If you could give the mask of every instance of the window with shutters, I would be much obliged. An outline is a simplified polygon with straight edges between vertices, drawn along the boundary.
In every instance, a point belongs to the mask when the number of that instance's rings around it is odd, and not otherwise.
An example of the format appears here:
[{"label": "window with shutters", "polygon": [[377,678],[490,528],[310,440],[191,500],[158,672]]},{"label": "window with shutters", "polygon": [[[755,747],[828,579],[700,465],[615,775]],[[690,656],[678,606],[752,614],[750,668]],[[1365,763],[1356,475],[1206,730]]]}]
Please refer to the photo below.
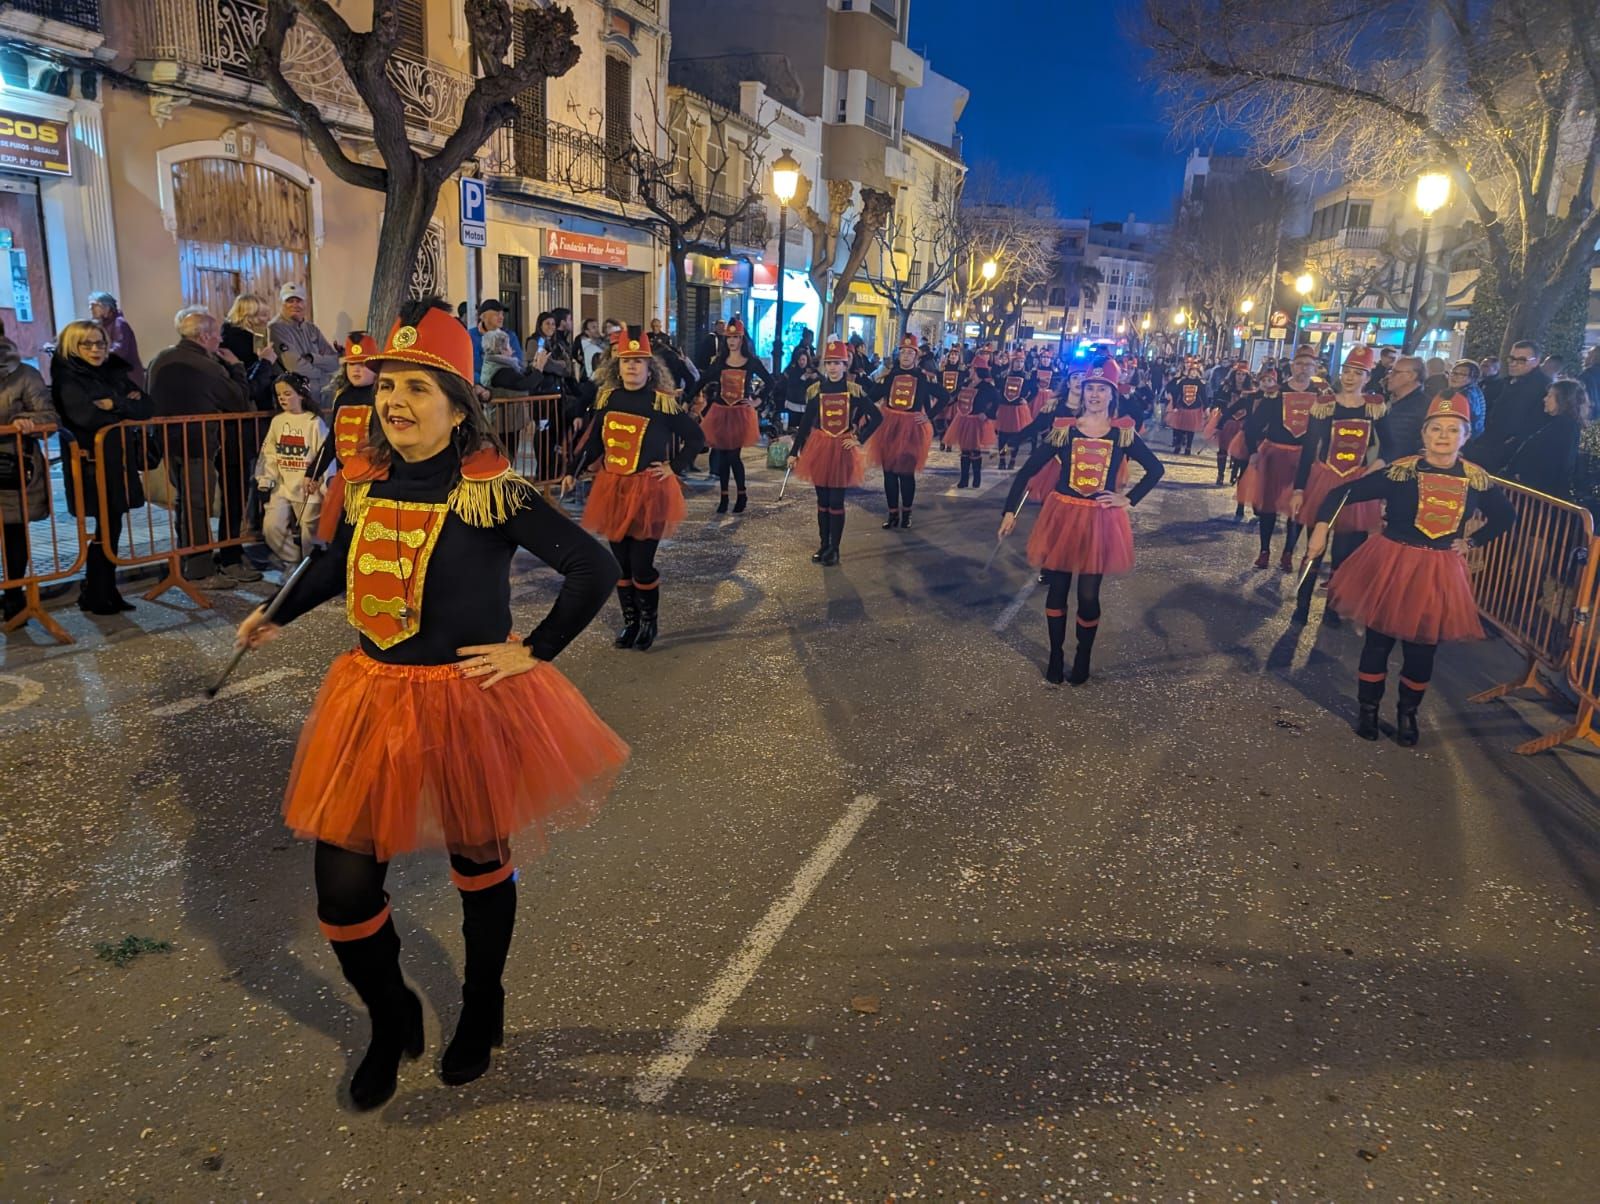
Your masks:
[{"label": "window with shutters", "polygon": [[397,49],[399,53],[421,59],[426,57],[426,46],[425,29],[426,25],[425,0],[397,0],[395,7],[400,33]]},{"label": "window with shutters", "polygon": [[605,138],[608,162],[608,184],[612,192],[625,199],[632,199],[628,169],[622,158],[632,141],[631,76],[631,62],[615,57],[607,57],[605,64]]},{"label": "window with shutters", "polygon": [[[515,97],[516,116],[514,126],[517,171],[524,177],[542,180],[549,180],[548,166],[549,160],[547,117],[547,82],[542,76]],[[514,52],[518,62],[527,54],[529,34],[525,12],[519,10],[514,17]]]}]

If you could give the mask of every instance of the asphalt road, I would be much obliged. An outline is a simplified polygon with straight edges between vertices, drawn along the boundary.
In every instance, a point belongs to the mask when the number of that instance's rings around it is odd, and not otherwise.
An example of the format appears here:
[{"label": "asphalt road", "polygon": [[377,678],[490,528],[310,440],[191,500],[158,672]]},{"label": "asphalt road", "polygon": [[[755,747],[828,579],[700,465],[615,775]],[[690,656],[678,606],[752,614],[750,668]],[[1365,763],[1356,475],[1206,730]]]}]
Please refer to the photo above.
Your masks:
[{"label": "asphalt road", "polygon": [[[432,1071],[458,1009],[459,907],[440,858],[409,859],[389,877],[408,972],[428,1005],[429,1050],[380,1112],[352,1114],[341,1095],[367,1029],[314,924],[308,849],[287,837],[276,816],[294,742],[324,668],[352,639],[337,606],[313,614],[243,665],[223,698],[200,700],[250,599],[240,593],[209,615],[172,596],[120,620],[58,612],[80,644],[50,651],[37,634],[0,643],[0,1084],[0,1199],[456,1200],[1595,1199],[1600,1178],[1596,949],[1600,864],[1593,755],[1565,751],[1519,760],[1508,749],[1555,722],[1539,705],[1463,701],[1517,667],[1500,644],[1444,651],[1416,752],[1352,736],[1355,633],[1287,627],[1286,578],[1250,569],[1255,547],[1199,459],[1182,460],[1135,515],[1140,567],[1107,588],[1094,680],[1080,690],[1045,685],[1042,598],[1020,558],[1024,531],[983,574],[1006,480],[960,494],[944,461],[925,480],[911,532],[881,532],[882,494],[853,494],[841,568],[814,568],[814,505],[803,486],[776,502],[777,480],[752,454],[753,509],[718,520],[701,485],[679,538],[662,552],[664,641],[647,656],[610,649],[610,613],[563,656],[562,666],[635,749],[630,769],[596,822],[523,871],[519,928],[508,971],[508,1043],[484,1080],[451,1090]],[[519,623],[529,626],[554,592],[548,572],[518,560]],[[168,944],[118,967],[95,952],[130,935]]]}]

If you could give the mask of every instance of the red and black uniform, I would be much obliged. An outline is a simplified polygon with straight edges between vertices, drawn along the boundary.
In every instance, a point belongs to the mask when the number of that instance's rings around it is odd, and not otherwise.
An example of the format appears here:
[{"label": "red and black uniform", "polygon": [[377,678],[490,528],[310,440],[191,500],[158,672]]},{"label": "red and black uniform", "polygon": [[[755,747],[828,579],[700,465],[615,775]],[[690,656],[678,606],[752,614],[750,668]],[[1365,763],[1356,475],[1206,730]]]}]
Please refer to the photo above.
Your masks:
[{"label": "red and black uniform", "polygon": [[1211,417],[1208,421],[1209,436],[1217,449],[1217,485],[1236,484],[1248,457],[1231,457],[1229,449],[1235,438],[1242,435],[1245,422],[1253,408],[1257,392],[1251,378],[1234,373],[1230,375],[1214,397]]},{"label": "red and black uniform", "polygon": [[806,407],[796,431],[791,455],[798,457],[796,476],[813,484],[817,493],[819,548],[812,561],[826,566],[837,565],[844,526],[846,490],[861,485],[866,474],[866,455],[863,447],[883,421],[880,411],[871,404],[861,387],[848,379],[834,382],[824,379],[813,384],[807,392]]},{"label": "red and black uniform", "polygon": [[1280,558],[1280,570],[1286,573],[1293,571],[1293,554],[1302,526],[1290,514],[1295,478],[1314,406],[1332,394],[1325,388],[1304,391],[1296,390],[1261,395],[1245,426],[1245,440],[1250,459],[1236,489],[1237,503],[1251,506],[1260,521],[1260,552],[1255,567],[1268,568],[1272,540],[1280,513],[1287,518],[1286,539]]},{"label": "red and black uniform", "polygon": [[738,496],[732,512],[742,514],[748,503],[742,449],[759,443],[758,401],[773,387],[771,375],[759,359],[750,355],[743,364],[733,365],[724,356],[714,360],[709,369],[684,395],[683,403],[686,408],[702,397],[706,405],[699,421],[705,445],[711,449],[710,470],[720,481],[720,501],[717,512],[724,513],[729,509],[730,473]]},{"label": "red and black uniform", "polygon": [[1126,493],[1130,506],[1136,505],[1164,476],[1164,466],[1134,430],[1132,419],[1116,417],[1103,437],[1084,434],[1077,418],[1050,433],[1014,478],[1005,503],[1006,514],[1016,513],[1031,478],[1053,465],[1058,478],[1035,523],[1027,545],[1028,562],[1043,571],[1047,586],[1046,613],[1050,644],[1049,681],[1062,681],[1066,612],[1074,574],[1078,580],[1077,648],[1071,683],[1085,682],[1101,612],[1099,593],[1104,575],[1130,572],[1134,562],[1133,537],[1127,508],[1104,506],[1096,499],[1114,491],[1128,459],[1142,467],[1144,476]]},{"label": "red and black uniform", "polygon": [[1173,434],[1173,452],[1180,454],[1192,453],[1195,434],[1203,429],[1206,411],[1210,405],[1210,392],[1205,380],[1197,375],[1187,374],[1170,381],[1165,388],[1168,400],[1165,424]]},{"label": "red and black uniform", "polygon": [[997,446],[994,419],[1003,399],[985,369],[976,369],[971,376],[972,383],[955,394],[947,410],[952,416],[945,436],[947,444],[960,452],[961,474],[957,488],[981,487],[983,454]]},{"label": "red and black uniform", "polygon": [[884,528],[910,527],[916,489],[916,476],[926,465],[932,438],[931,418],[949,401],[942,387],[928,380],[917,368],[905,369],[896,366],[884,379],[872,386],[868,397],[878,404],[884,420],[882,427],[868,449],[870,459],[883,470],[888,514]]},{"label": "red and black uniform", "polygon": [[[330,467],[339,468],[368,441],[374,422],[373,398],[375,383],[363,386],[346,385],[335,394],[329,428],[330,437],[323,441],[306,474],[306,481],[322,482]],[[326,492],[319,518],[317,535],[319,542],[328,543],[333,539],[341,510],[344,488],[342,475],[337,474],[327,481]],[[363,332],[351,332],[341,361],[343,365],[368,362],[379,350],[376,340]]]},{"label": "red and black uniform", "polygon": [[[1349,406],[1340,397],[1327,397],[1314,406],[1295,480],[1295,490],[1302,495],[1298,519],[1317,515],[1329,493],[1366,473],[1369,464],[1394,448],[1383,398],[1364,394],[1360,404]],[[1375,502],[1354,504],[1347,502],[1338,515],[1331,534],[1331,566],[1336,571],[1356,548],[1383,525],[1382,506]],[[1295,614],[1300,621],[1305,621],[1318,574],[1311,570],[1301,584]]]},{"label": "red and black uniform", "polygon": [[[1483,468],[1460,459],[1447,468],[1433,467],[1425,458],[1412,455],[1327,494],[1316,515],[1316,522],[1329,522],[1340,505],[1381,504],[1384,512],[1382,531],[1355,550],[1335,572],[1330,583],[1329,606],[1368,629],[1359,668],[1358,699],[1363,710],[1362,735],[1377,738],[1376,711],[1385,691],[1388,661],[1397,640],[1404,645],[1399,684],[1399,733],[1402,744],[1416,743],[1416,712],[1431,678],[1438,643],[1484,638],[1466,564],[1454,547],[1463,537],[1470,546],[1484,546],[1516,523],[1516,511]],[[1464,537],[1466,520],[1478,512],[1485,524]]]},{"label": "red and black uniform", "polygon": [[[466,955],[463,1013],[439,1071],[447,1083],[464,1083],[483,1073],[502,1034],[504,993],[501,980],[517,908],[512,842],[537,856],[555,830],[591,819],[627,759],[628,749],[551,662],[594,617],[617,577],[607,553],[517,475],[498,451],[455,440],[429,459],[408,463],[387,449],[364,448],[345,462],[345,506],[331,548],[316,554],[273,618],[282,625],[340,594],[359,646],[334,661],[303,729],[284,805],[285,822],[299,836],[314,840],[317,915],[345,974],[372,1014],[373,1041],[350,1086],[358,1107],[375,1107],[393,1094],[401,1055],[418,1056],[423,1044],[422,1003],[404,982],[385,879],[392,858],[428,846],[445,848],[462,902]],[[519,547],[548,563],[564,579],[552,609],[523,641],[535,667],[488,687],[461,672],[462,648],[504,645],[512,636],[509,569]],[[472,356],[467,332],[446,309],[432,309],[391,331],[384,359],[451,372],[470,383]]]},{"label": "red and black uniform", "polygon": [[[673,533],[688,511],[677,476],[658,477],[652,466],[669,463],[674,475],[684,473],[703,447],[702,428],[681,410],[675,398],[648,385],[638,390],[617,388],[601,391],[585,424],[593,424],[591,436],[580,446],[571,475],[578,476],[592,464],[600,463],[582,518],[582,526],[608,540],[622,572],[616,587],[625,622],[616,646],[648,651],[659,632],[660,574],[654,563],[660,540]],[[680,442],[677,457],[671,455],[674,436]]]},{"label": "red and black uniform", "polygon": [[1031,401],[1038,389],[1037,379],[1017,367],[996,378],[1000,396],[994,422],[1000,451],[998,467],[1003,470],[1015,467],[1018,451],[1026,438],[1034,417]]},{"label": "red and black uniform", "polygon": [[[962,363],[959,349],[952,348],[943,363],[934,374],[934,378],[949,398],[955,399],[960,391],[972,384],[969,369]],[[933,418],[935,433],[940,442],[941,450],[948,450],[950,445],[946,436],[953,417],[952,409],[948,406]]]},{"label": "red and black uniform", "polygon": [[[1033,417],[1037,420],[1038,414],[1053,401],[1055,395],[1056,375],[1052,368],[1047,363],[1034,369],[1034,384],[1030,404]],[[1036,428],[1031,428],[1028,434],[1033,448],[1037,446]]]}]

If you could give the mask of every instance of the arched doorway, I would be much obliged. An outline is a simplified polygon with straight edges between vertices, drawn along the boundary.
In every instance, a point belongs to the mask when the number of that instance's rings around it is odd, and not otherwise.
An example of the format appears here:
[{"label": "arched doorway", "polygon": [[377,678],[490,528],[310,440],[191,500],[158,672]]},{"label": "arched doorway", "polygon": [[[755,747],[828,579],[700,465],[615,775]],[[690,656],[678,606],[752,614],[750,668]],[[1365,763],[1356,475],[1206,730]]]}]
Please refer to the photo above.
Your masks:
[{"label": "arched doorway", "polygon": [[203,306],[221,318],[240,293],[249,292],[262,296],[275,312],[279,287],[292,281],[310,287],[311,219],[307,188],[287,176],[257,163],[222,157],[199,157],[175,161],[170,168],[182,291],[185,304]]}]

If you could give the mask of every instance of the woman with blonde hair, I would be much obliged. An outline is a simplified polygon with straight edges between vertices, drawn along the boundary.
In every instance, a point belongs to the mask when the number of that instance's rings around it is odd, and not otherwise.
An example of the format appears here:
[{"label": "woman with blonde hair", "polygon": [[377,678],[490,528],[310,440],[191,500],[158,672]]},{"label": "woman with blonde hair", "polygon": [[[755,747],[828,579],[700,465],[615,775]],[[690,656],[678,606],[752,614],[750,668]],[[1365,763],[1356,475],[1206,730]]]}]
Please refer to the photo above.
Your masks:
[{"label": "woman with blonde hair", "polygon": [[274,384],[280,373],[276,352],[270,344],[268,328],[272,313],[263,299],[254,293],[241,293],[230,307],[221,328],[221,345],[237,357],[245,370],[251,397],[258,409],[271,412],[276,406]]}]

